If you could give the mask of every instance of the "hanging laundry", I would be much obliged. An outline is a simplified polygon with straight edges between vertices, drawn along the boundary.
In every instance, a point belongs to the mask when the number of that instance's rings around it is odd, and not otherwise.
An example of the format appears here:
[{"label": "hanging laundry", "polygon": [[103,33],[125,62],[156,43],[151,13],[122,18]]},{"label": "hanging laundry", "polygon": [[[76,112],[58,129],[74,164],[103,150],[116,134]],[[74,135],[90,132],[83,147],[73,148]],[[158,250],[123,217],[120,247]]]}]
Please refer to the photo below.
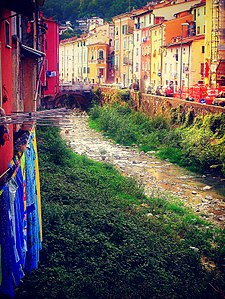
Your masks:
[{"label": "hanging laundry", "polygon": [[[0,189],[0,278],[0,293],[12,297],[14,296],[14,289],[19,283],[24,276],[24,272],[30,272],[38,267],[39,257],[39,252],[41,248],[42,235],[41,224],[41,212],[40,189],[37,154],[36,140],[34,131],[32,131],[27,140],[26,151],[22,145],[20,153],[13,160],[10,165],[10,171],[7,172],[5,183]],[[23,138],[22,144],[25,142]]]}]

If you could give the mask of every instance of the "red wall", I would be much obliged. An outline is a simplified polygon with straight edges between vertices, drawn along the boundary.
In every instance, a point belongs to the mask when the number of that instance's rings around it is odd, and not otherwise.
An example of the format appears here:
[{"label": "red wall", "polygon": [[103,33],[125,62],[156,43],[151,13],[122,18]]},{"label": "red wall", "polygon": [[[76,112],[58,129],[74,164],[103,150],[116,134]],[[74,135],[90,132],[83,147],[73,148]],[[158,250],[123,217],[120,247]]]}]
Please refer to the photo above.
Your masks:
[{"label": "red wall", "polygon": [[[0,31],[1,53],[2,79],[2,95],[3,101],[2,108],[5,110],[6,114],[10,114],[12,111],[12,79],[13,81],[12,72],[12,51],[11,47],[6,47],[5,36],[5,22],[0,20]],[[8,167],[8,163],[12,160],[13,156],[13,129],[12,125],[9,126],[10,132],[10,140],[5,142],[4,146],[0,146],[0,176]],[[2,15],[0,12],[0,19],[6,18],[10,16],[10,12],[6,10],[3,10]],[[11,18],[7,19],[10,26],[10,45],[12,44],[11,37]]]},{"label": "red wall", "polygon": [[46,76],[46,71],[56,71],[56,76],[54,77],[44,77],[47,82],[47,88],[44,92],[44,96],[50,95],[54,96],[55,94],[59,92],[59,26],[57,22],[50,19],[44,19],[44,23],[46,23],[48,28],[45,39],[44,48],[46,49],[42,50],[46,53],[46,62],[43,69],[43,76]]}]

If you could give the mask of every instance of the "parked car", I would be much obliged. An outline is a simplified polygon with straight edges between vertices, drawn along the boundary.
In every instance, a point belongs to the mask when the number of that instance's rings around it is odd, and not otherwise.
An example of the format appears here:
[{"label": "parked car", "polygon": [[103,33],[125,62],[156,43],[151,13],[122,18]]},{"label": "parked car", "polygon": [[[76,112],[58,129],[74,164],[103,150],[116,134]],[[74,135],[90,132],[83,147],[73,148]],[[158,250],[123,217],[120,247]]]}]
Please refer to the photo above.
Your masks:
[{"label": "parked car", "polygon": [[163,92],[163,88],[160,84],[159,86],[157,86],[155,94],[160,96],[164,96],[166,94]]},{"label": "parked car", "polygon": [[155,90],[154,90],[153,86],[149,85],[146,90],[146,93],[149,94],[155,94]]},{"label": "parked car", "polygon": [[225,97],[223,98],[218,98],[220,97],[216,98],[215,98],[212,103],[212,105],[221,106],[221,107],[225,107]]},{"label": "parked car", "polygon": [[168,97],[173,97],[174,95],[174,88],[171,86],[167,86],[165,89],[165,96]]}]

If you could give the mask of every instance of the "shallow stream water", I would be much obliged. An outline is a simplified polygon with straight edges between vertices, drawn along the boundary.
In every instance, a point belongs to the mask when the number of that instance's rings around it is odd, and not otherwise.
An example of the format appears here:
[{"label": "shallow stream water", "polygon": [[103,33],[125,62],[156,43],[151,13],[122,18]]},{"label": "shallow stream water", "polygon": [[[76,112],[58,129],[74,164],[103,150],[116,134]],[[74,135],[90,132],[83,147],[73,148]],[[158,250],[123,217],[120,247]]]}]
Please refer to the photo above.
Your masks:
[{"label": "shallow stream water", "polygon": [[225,179],[214,177],[209,175],[199,176],[167,161],[162,161],[156,158],[152,152],[146,154],[138,151],[136,147],[130,148],[116,144],[111,140],[106,138],[99,133],[93,130],[88,127],[88,117],[84,114],[80,114],[75,112],[67,116],[70,123],[69,127],[62,127],[62,136],[76,153],[88,156],[89,158],[114,165],[122,174],[133,177],[144,189],[146,196],[164,196],[166,195],[180,198],[184,202],[185,206],[189,206],[196,213],[205,219],[210,220],[224,227],[225,223]]}]

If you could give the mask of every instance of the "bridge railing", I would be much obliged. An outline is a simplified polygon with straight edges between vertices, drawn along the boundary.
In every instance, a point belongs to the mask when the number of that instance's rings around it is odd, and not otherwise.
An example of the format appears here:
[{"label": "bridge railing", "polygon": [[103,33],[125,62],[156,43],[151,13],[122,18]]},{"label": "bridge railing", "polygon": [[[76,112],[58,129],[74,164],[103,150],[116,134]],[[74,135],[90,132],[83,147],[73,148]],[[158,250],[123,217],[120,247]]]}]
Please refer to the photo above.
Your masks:
[{"label": "bridge railing", "polygon": [[61,92],[66,91],[81,91],[85,92],[89,91],[89,93],[92,89],[93,88],[91,84],[86,84],[79,83],[75,84],[66,84],[60,85],[60,90]]}]

